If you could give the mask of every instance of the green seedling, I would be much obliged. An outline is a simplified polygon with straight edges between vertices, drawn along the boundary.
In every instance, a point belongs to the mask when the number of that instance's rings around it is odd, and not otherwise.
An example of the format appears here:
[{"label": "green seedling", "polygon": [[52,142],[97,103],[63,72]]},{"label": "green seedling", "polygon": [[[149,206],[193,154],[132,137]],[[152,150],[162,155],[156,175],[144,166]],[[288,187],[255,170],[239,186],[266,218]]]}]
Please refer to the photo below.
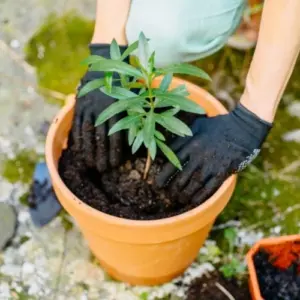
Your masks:
[{"label": "green seedling", "polygon": [[[163,134],[157,128],[158,125],[176,135],[183,137],[192,135],[190,128],[175,116],[180,111],[203,114],[204,110],[198,105],[187,98],[189,95],[185,85],[181,85],[174,88],[170,88],[173,76],[173,74],[183,74],[196,76],[209,81],[210,77],[202,70],[192,65],[184,63],[171,65],[163,68],[155,68],[155,52],[151,53],[148,41],[144,34],[141,33],[138,41],[130,45],[122,55],[120,49],[116,41],[114,39],[110,48],[110,60],[99,56],[90,56],[83,62],[89,66],[89,70],[105,72],[104,79],[96,79],[86,84],[79,92],[79,97],[84,95],[95,89],[99,89],[104,93],[116,99],[116,101],[106,109],[98,116],[95,126],[99,126],[115,115],[125,111],[124,117],[117,122],[110,130],[108,134],[111,135],[121,130],[128,130],[128,144],[131,146],[133,155],[143,144],[147,150],[147,158],[144,173],[144,179],[146,179],[151,165],[151,161],[155,159],[158,147],[169,161],[180,170],[182,169],[181,163],[175,154],[165,142],[166,140]],[[153,81],[160,76],[164,76],[158,88],[153,87]],[[125,62],[123,60],[133,53],[138,53],[131,58],[132,65]],[[137,88],[139,92],[134,92]]]},{"label": "green seedling", "polygon": [[224,236],[225,240],[228,244],[229,252],[225,259],[224,258],[224,263],[221,267],[220,270],[225,278],[235,278],[239,279],[243,277],[243,275],[245,275],[246,268],[244,263],[243,262],[237,254],[235,254],[236,247],[237,233],[236,229],[232,228],[229,228],[224,231]]}]

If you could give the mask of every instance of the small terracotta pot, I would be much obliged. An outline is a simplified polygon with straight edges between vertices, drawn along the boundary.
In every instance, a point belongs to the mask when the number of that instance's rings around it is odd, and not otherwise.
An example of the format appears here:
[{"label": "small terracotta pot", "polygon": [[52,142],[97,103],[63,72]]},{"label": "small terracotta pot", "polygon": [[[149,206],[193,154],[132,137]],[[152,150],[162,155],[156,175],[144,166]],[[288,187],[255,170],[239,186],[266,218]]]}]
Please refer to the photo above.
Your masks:
[{"label": "small terracotta pot", "polygon": [[[50,127],[47,137],[46,146],[46,158],[54,189],[59,200],[63,206],[76,220],[92,251],[110,275],[118,279],[132,284],[147,285],[154,285],[164,283],[181,274],[195,259],[201,246],[207,237],[216,218],[228,203],[236,184],[236,176],[232,176],[226,180],[216,193],[204,203],[198,207],[180,215],[159,220],[141,221],[118,218],[101,212],[87,205],[75,196],[65,185],[58,172],[58,161],[65,147],[73,116],[75,99],[71,96],[68,102],[57,115]],[[190,98],[204,108],[209,116],[213,116],[226,113],[226,110],[220,102],[203,89],[184,80],[175,78],[170,85],[174,88],[185,83],[190,93]],[[157,79],[154,85],[158,85],[162,79]]]},{"label": "small terracotta pot", "polygon": [[263,239],[258,242],[251,248],[247,254],[246,258],[249,274],[249,286],[252,297],[253,300],[264,300],[264,299],[261,294],[255,267],[254,262],[254,257],[257,252],[262,248],[267,250],[269,246],[279,245],[288,242],[299,241],[300,239],[300,235],[289,235],[291,236],[286,236],[270,238]]}]

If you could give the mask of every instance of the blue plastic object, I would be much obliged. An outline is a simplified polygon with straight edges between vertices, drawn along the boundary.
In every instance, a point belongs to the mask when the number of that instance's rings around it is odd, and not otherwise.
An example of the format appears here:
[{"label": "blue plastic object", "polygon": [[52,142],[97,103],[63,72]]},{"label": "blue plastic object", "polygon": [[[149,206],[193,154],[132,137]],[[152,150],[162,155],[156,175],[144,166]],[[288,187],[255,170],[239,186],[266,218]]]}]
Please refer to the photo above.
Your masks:
[{"label": "blue plastic object", "polygon": [[52,187],[50,176],[47,167],[46,163],[42,162],[37,164],[34,172],[33,181],[28,199],[29,204],[30,208],[29,209],[32,221],[36,226],[41,227],[46,225],[55,218],[58,213],[61,211],[61,206],[57,199]]}]

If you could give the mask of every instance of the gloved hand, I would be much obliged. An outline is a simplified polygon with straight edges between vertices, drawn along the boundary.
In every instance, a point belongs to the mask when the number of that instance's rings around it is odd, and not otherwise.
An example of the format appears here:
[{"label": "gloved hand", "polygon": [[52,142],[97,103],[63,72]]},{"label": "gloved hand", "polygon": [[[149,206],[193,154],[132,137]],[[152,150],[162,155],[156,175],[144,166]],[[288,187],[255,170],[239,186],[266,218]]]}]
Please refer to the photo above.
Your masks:
[{"label": "gloved hand", "polygon": [[[96,127],[94,125],[98,115],[116,100],[108,96],[98,89],[90,92],[84,96],[80,97],[76,97],[75,113],[72,130],[73,143],[76,150],[81,152],[86,162],[87,166],[91,168],[96,167],[99,172],[103,172],[109,167],[115,167],[119,165],[122,159],[122,131],[113,134],[109,138],[107,134],[109,130],[118,120],[117,116],[113,117],[105,123],[100,126]],[[106,44],[91,44],[90,49],[91,55],[99,55],[110,59],[110,45]],[[82,79],[79,89],[91,80],[104,78],[104,72],[87,71],[87,72]],[[125,46],[120,46],[121,54],[128,48]]]},{"label": "gloved hand", "polygon": [[205,117],[199,118],[193,123],[192,127],[193,137],[177,138],[171,147],[175,151],[183,166],[183,171],[179,171],[170,163],[166,164],[156,178],[156,184],[159,188],[167,185],[171,198],[185,204],[190,201],[196,204],[200,204],[214,193],[229,176],[242,170],[259,154],[261,146],[268,134],[272,126],[270,123],[262,120],[239,103],[236,108],[228,114],[209,118]]}]

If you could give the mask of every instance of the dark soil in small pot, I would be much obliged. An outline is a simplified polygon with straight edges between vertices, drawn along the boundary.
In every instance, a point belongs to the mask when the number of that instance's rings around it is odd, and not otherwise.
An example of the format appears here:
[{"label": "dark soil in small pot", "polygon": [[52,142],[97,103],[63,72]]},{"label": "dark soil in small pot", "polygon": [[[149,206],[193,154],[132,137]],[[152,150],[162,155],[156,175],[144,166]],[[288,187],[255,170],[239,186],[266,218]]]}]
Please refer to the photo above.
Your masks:
[{"label": "dark soil in small pot", "polygon": [[261,248],[254,257],[254,262],[256,271],[261,293],[265,300],[300,300],[300,241],[295,242],[289,242],[269,247],[265,249]]},{"label": "dark soil in small pot", "polygon": [[241,300],[249,300],[251,299],[248,287],[248,285],[244,283],[240,284],[234,279],[225,279],[219,272],[214,272],[195,279],[191,284],[188,289],[187,293],[186,300],[226,300],[230,299]]}]

